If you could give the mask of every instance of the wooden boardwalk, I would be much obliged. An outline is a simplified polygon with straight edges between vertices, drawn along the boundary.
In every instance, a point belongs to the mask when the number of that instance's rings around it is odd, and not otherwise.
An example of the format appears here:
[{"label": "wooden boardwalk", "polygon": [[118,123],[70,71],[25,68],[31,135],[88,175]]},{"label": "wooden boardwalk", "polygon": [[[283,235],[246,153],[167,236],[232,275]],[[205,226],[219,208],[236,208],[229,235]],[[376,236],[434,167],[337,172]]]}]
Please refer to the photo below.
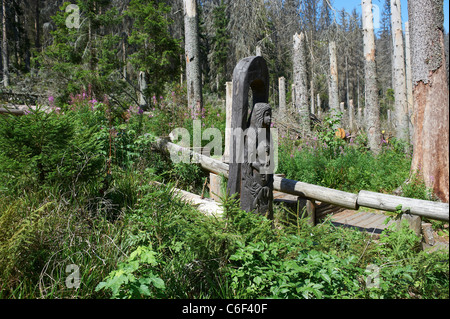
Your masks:
[{"label": "wooden boardwalk", "polygon": [[[380,235],[382,231],[392,223],[392,221],[385,225],[385,221],[388,217],[380,211],[372,212],[348,210],[344,209],[325,203],[316,202],[315,209],[316,207],[316,222],[319,222],[327,217],[329,217],[331,221],[334,225],[342,227],[355,228],[359,230],[368,232],[372,234],[376,237]],[[280,192],[274,191],[274,199],[275,203],[282,203],[289,207],[295,211],[297,204],[297,196],[286,194]]]},{"label": "wooden boardwalk", "polygon": [[372,213],[373,212],[358,211],[344,210],[344,211],[336,213],[331,216],[331,221],[334,225],[339,226],[346,227],[350,227],[358,229],[362,231],[366,231],[377,236],[379,236],[384,229],[390,225],[393,221],[389,221],[386,225],[385,220],[389,217],[380,212]]}]

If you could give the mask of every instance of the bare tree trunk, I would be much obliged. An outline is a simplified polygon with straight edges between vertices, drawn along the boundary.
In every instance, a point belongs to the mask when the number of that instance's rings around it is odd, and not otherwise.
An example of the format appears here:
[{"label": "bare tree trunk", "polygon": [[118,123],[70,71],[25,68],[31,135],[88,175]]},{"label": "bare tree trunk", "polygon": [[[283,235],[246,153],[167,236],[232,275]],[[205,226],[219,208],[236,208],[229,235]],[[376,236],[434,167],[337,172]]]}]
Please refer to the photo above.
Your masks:
[{"label": "bare tree trunk", "polygon": [[127,34],[124,32],[123,31],[122,38],[122,55],[123,69],[122,67],[123,78],[126,82],[127,79],[127,50],[126,46],[127,40]]},{"label": "bare tree trunk", "polygon": [[362,110],[360,104],[361,97],[360,96],[360,83],[359,78],[358,76],[357,83],[357,103],[356,107],[357,109],[357,119],[358,129],[364,127],[364,122],[362,116]]},{"label": "bare tree trunk", "polygon": [[317,97],[317,109],[318,111],[317,114],[319,118],[321,115],[321,104],[320,95],[318,92]]},{"label": "bare tree trunk", "polygon": [[395,95],[395,100],[394,104],[395,116],[394,124],[395,126],[397,139],[404,141],[409,145],[409,126],[408,111],[406,91],[406,84],[405,65],[403,41],[403,36],[401,16],[401,9],[400,0],[391,0],[391,20],[392,26],[393,52],[394,75],[393,77],[394,81],[393,84]]},{"label": "bare tree trunk", "polygon": [[367,133],[369,147],[374,154],[378,154],[381,149],[381,139],[379,109],[376,68],[375,55],[375,44],[373,20],[372,9],[372,4],[371,0],[362,0],[362,8],[364,47],[365,69],[365,125]]},{"label": "bare tree trunk", "polygon": [[40,37],[41,33],[40,22],[40,0],[36,0],[35,7],[35,33],[36,31],[35,40],[35,47],[38,52],[39,52],[41,48]]},{"label": "bare tree trunk", "polygon": [[306,72],[305,38],[303,31],[299,34],[296,33],[293,37],[294,47],[294,52],[293,56],[295,93],[295,110],[299,113],[300,117],[300,127],[303,133],[305,134],[310,132],[310,123],[308,101],[308,92],[306,82],[307,77]]},{"label": "bare tree trunk", "polygon": [[311,105],[310,106],[311,110],[309,111],[313,114],[316,114],[315,109],[315,105],[314,100],[315,102],[314,85],[313,80],[311,80],[310,83],[310,101]]},{"label": "bare tree trunk", "polygon": [[411,169],[412,173],[419,171],[424,180],[427,187],[433,188],[435,195],[444,202],[449,202],[449,95],[445,56],[443,26],[444,17],[443,10],[443,0],[416,0],[408,2],[408,9],[410,26],[412,78],[413,84],[413,94],[415,106],[414,123],[414,148]]},{"label": "bare tree trunk", "polygon": [[144,110],[147,109],[147,99],[146,95],[147,85],[146,76],[145,72],[141,71],[139,73],[138,83],[139,85],[139,92],[138,97],[139,107]]},{"label": "bare tree trunk", "polygon": [[261,46],[256,46],[256,51],[255,55],[258,56],[262,56],[262,53]]},{"label": "bare tree trunk", "polygon": [[199,41],[198,36],[198,30],[197,7],[196,0],[184,0],[184,13],[185,35],[185,45],[186,67],[187,95],[188,93],[188,106],[193,110],[199,109],[203,107],[202,85],[202,81],[200,63]]},{"label": "bare tree trunk", "polygon": [[330,69],[329,92],[329,104],[330,110],[336,114],[339,110],[340,105],[339,101],[338,86],[338,71],[336,51],[336,44],[333,40],[329,44],[330,65]]},{"label": "bare tree trunk", "polygon": [[3,27],[2,32],[2,51],[3,73],[3,83],[4,87],[8,87],[9,85],[9,79],[8,58],[8,48],[7,41],[6,10],[6,0],[2,0],[2,23]]},{"label": "bare tree trunk", "polygon": [[413,134],[414,128],[413,124],[414,104],[413,96],[411,70],[410,39],[409,26],[409,22],[405,22],[405,59],[406,64],[405,68],[406,74],[406,83],[407,97],[408,109],[409,127],[410,141],[413,142]]},{"label": "bare tree trunk", "polygon": [[348,112],[349,126],[350,132],[354,132],[355,129],[354,124],[354,110],[353,99],[350,99],[349,102],[348,108]]},{"label": "bare tree trunk", "polygon": [[291,87],[291,107],[293,111],[295,108],[295,100],[296,96],[295,89],[295,84],[292,84]]},{"label": "bare tree trunk", "polygon": [[347,107],[349,108],[350,101],[349,86],[349,77],[348,64],[348,60],[346,55],[345,59],[346,77],[346,99]]},{"label": "bare tree trunk", "polygon": [[230,159],[230,150],[232,142],[231,129],[232,106],[233,90],[233,82],[226,82],[226,116],[225,139],[225,148],[222,160],[225,163],[229,163]]},{"label": "bare tree trunk", "polygon": [[286,96],[285,79],[284,77],[280,77],[279,80],[279,112],[281,116],[284,116],[286,109]]}]

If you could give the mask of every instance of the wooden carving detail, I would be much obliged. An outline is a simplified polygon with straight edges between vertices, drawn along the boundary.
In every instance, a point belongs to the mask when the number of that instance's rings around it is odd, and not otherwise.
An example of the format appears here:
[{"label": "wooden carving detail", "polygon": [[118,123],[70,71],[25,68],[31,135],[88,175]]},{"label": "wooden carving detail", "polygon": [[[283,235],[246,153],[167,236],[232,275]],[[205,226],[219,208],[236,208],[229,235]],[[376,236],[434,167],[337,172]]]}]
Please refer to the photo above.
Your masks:
[{"label": "wooden carving detail", "polygon": [[[273,165],[272,142],[270,134],[270,129],[272,110],[268,103],[269,76],[266,62],[261,56],[245,58],[238,63],[233,74],[233,80],[232,135],[229,176],[227,190],[230,195],[240,193],[241,208],[245,211],[259,213],[273,219],[272,203],[273,199]],[[253,102],[250,115],[247,119],[249,106],[248,95],[250,88],[252,92]]]}]

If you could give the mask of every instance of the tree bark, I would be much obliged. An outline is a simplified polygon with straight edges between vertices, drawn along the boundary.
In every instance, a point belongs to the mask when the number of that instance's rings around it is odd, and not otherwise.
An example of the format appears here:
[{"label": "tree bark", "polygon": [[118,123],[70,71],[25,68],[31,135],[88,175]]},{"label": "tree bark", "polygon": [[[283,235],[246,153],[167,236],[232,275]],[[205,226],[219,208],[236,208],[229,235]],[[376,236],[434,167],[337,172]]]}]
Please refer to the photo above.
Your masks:
[{"label": "tree bark", "polygon": [[307,80],[306,67],[305,42],[305,38],[303,32],[299,34],[296,33],[293,37],[294,47],[293,61],[294,69],[295,99],[295,110],[299,113],[300,117],[300,128],[304,134],[309,133],[310,131],[310,123],[308,101],[308,93],[306,81]]},{"label": "tree bark", "polygon": [[414,113],[414,148],[411,169],[411,173],[418,172],[423,178],[427,187],[433,188],[435,195],[441,200],[448,203],[449,197],[449,95],[447,74],[445,62],[445,56],[443,26],[444,17],[443,10],[443,0],[417,0],[408,2],[409,21],[411,46],[411,55],[413,94],[415,106]]},{"label": "tree bark", "polygon": [[233,94],[233,82],[226,82],[226,115],[225,138],[225,148],[222,160],[225,163],[229,163],[230,155],[230,150],[232,143],[231,128],[232,108],[233,102],[232,104]]},{"label": "tree bark", "polygon": [[286,95],[285,78],[283,77],[279,77],[279,112],[283,117],[286,111]]},{"label": "tree bark", "polygon": [[321,104],[320,95],[318,92],[317,97],[317,111],[318,109],[317,114],[319,118],[321,115]]},{"label": "tree bark", "polygon": [[350,98],[348,108],[348,112],[349,126],[350,132],[354,132],[355,131],[354,122],[354,109],[353,100],[351,99]]},{"label": "tree bark", "polygon": [[4,87],[8,87],[9,85],[9,79],[8,58],[8,54],[7,35],[6,14],[6,0],[2,0],[2,27],[3,25],[2,32],[2,53],[3,75],[3,83]]},{"label": "tree bark", "polygon": [[403,36],[401,14],[401,7],[400,0],[391,0],[391,14],[393,49],[393,71],[394,69],[393,83],[395,95],[394,105],[395,115],[394,125],[397,139],[401,140],[409,144],[409,128],[408,109],[406,91],[406,85],[405,64],[403,40]]},{"label": "tree bark", "polygon": [[375,44],[373,20],[372,8],[372,4],[371,0],[362,0],[363,26],[364,47],[365,69],[365,123],[368,139],[368,144],[370,149],[374,154],[378,154],[381,149],[381,133],[380,131],[379,106],[377,84],[377,78],[375,56]]},{"label": "tree bark", "polygon": [[336,51],[336,44],[333,40],[329,44],[330,71],[329,92],[329,106],[331,111],[337,113],[340,107],[338,89],[338,71]]},{"label": "tree bark", "polygon": [[139,85],[139,90],[138,99],[139,107],[144,110],[148,109],[147,104],[148,97],[146,96],[147,84],[146,76],[145,72],[141,71],[139,73],[138,83]]},{"label": "tree bark", "polygon": [[413,142],[413,134],[414,128],[413,124],[414,120],[413,118],[414,110],[414,104],[412,87],[411,66],[410,43],[409,22],[405,22],[405,61],[406,83],[407,97],[408,109],[409,129],[410,141]]},{"label": "tree bark", "polygon": [[199,111],[203,106],[202,85],[201,78],[200,57],[198,33],[197,5],[195,0],[184,0],[184,13],[185,35],[185,46],[186,68],[187,91],[188,97],[188,105],[191,110]]},{"label": "tree bark", "polygon": [[36,0],[35,7],[35,33],[36,31],[35,40],[35,47],[38,52],[40,52],[41,48],[41,44],[40,39],[41,35],[40,20],[40,0]]}]

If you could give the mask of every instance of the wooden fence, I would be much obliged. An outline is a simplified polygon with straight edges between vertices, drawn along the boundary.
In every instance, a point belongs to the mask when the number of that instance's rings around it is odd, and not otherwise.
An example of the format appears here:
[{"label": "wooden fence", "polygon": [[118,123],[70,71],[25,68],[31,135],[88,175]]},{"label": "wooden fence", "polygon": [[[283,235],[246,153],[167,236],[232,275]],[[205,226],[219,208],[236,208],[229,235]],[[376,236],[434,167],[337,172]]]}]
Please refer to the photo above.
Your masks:
[{"label": "wooden fence", "polygon": [[[329,188],[310,184],[284,178],[274,175],[274,190],[285,193],[309,199],[327,203],[348,209],[357,210],[361,207],[371,208],[391,212],[395,212],[401,209],[401,212],[407,213],[435,220],[449,221],[449,204],[445,203],[422,200],[372,192],[362,190],[358,194],[350,193]],[[201,167],[218,175],[222,174],[228,178],[228,164],[204,155],[192,151],[170,142],[166,139],[157,138],[154,145],[158,150],[173,153],[189,151],[192,157],[192,162],[198,162]]]}]

